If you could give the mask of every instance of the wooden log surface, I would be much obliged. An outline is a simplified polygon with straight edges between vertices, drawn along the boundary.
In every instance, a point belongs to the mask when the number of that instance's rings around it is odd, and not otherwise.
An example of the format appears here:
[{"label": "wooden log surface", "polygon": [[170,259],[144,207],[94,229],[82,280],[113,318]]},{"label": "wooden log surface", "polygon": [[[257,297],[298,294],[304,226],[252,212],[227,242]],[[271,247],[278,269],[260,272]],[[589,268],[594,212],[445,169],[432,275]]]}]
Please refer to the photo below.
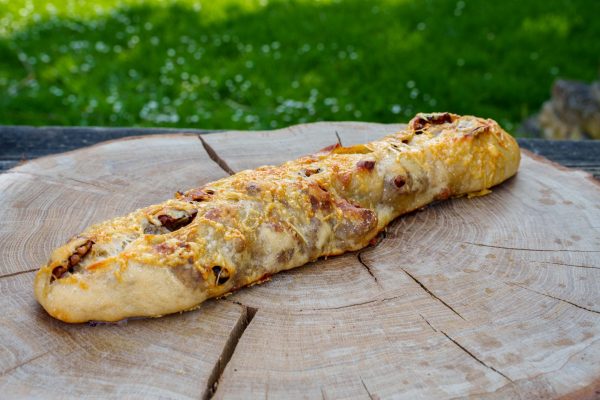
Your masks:
[{"label": "wooden log surface", "polygon": [[33,160],[0,175],[0,305],[0,393],[11,398],[118,397],[151,398],[409,398],[595,398],[600,384],[600,184],[584,172],[567,169],[525,151],[519,174],[483,197],[452,199],[395,220],[377,245],[278,274],[270,282],[239,291],[224,299],[207,301],[199,310],[157,319],[132,320],[125,323],[93,326],[64,324],[49,317],[33,299],[33,271],[46,260],[51,250],[90,224],[172,197],[175,191],[200,185],[240,170],[294,158],[338,141],[346,145],[369,141],[396,130],[399,126],[358,123],[317,123],[266,132],[228,132],[208,135],[182,134],[155,135],[108,142],[75,151]]}]

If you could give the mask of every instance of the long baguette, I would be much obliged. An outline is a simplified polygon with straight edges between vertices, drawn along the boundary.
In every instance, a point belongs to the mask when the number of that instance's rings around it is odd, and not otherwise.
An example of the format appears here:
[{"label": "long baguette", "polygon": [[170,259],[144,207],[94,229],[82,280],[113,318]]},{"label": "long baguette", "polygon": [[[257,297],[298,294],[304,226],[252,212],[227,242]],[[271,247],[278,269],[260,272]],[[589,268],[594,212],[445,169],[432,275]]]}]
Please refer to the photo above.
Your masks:
[{"label": "long baguette", "polygon": [[470,193],[481,193],[514,175],[518,169],[520,154],[516,141],[492,120],[446,113],[416,115],[405,130],[371,143],[349,147],[333,146],[279,166],[267,166],[245,171],[175,196],[170,200],[138,210],[128,215],[92,226],[54,251],[48,263],[38,271],[35,282],[35,297],[50,315],[66,322],[115,321],[130,317],[148,316],[154,317],[195,308],[206,299],[221,296],[245,286],[263,281],[277,272],[297,267],[323,256],[335,255],[365,247],[389,222],[400,215],[422,207],[431,202]]}]

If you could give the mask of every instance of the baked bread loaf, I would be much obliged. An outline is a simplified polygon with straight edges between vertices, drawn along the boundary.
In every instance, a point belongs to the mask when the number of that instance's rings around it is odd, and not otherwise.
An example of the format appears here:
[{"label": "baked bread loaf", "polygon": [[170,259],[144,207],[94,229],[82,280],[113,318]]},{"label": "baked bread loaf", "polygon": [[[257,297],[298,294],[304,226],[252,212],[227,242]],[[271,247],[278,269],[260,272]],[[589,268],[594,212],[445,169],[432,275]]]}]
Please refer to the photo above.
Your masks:
[{"label": "baked bread loaf", "polygon": [[435,201],[472,193],[481,194],[515,174],[521,158],[517,142],[492,120],[446,113],[416,115],[406,129],[374,142],[348,147],[333,145],[318,152],[278,166],[265,166],[252,170],[247,170],[184,193],[179,192],[172,199],[90,227],[53,252],[49,262],[40,269],[35,280],[35,296],[49,314],[65,322],[115,321],[130,317],[153,317],[193,309],[206,299],[225,295],[244,286],[262,282],[275,273],[300,266],[319,257],[335,255],[363,248],[394,218]]}]

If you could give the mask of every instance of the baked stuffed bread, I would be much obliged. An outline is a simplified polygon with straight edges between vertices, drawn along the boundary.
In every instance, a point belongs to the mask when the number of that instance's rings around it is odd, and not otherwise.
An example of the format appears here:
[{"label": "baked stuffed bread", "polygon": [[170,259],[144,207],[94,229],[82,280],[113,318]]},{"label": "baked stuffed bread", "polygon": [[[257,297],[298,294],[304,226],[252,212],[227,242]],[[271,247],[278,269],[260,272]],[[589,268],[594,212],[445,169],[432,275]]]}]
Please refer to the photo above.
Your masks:
[{"label": "baked stuffed bread", "polygon": [[465,194],[480,193],[514,175],[518,169],[520,154],[516,141],[492,120],[446,113],[417,114],[404,130],[374,142],[348,147],[336,145],[279,166],[265,166],[252,170],[247,170],[184,193],[179,192],[172,199],[90,227],[53,252],[49,262],[38,271],[35,281],[35,297],[50,315],[66,322],[115,321],[130,317],[156,316],[193,309],[206,299],[221,296],[248,285],[261,282],[277,272],[297,267],[323,256],[330,256],[363,248],[391,221],[400,215],[422,207],[431,202]]}]

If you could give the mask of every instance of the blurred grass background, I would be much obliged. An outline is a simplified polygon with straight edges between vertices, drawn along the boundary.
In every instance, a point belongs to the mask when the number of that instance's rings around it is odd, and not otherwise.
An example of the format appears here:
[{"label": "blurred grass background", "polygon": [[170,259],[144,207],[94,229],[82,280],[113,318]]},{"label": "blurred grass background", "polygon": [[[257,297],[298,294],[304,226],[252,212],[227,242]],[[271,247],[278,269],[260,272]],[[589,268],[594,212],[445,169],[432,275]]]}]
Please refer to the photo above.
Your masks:
[{"label": "blurred grass background", "polygon": [[585,0],[509,0],[498,2],[483,0],[349,0],[345,1],[223,0],[219,1],[177,0],[108,0],[88,1],[66,0],[0,0],[0,124],[131,126],[164,126],[215,129],[270,129],[303,122],[323,120],[406,121],[418,111],[449,111],[495,118],[510,130],[539,107],[549,96],[551,84],[558,77],[583,80],[597,79],[600,62],[600,2]]}]

